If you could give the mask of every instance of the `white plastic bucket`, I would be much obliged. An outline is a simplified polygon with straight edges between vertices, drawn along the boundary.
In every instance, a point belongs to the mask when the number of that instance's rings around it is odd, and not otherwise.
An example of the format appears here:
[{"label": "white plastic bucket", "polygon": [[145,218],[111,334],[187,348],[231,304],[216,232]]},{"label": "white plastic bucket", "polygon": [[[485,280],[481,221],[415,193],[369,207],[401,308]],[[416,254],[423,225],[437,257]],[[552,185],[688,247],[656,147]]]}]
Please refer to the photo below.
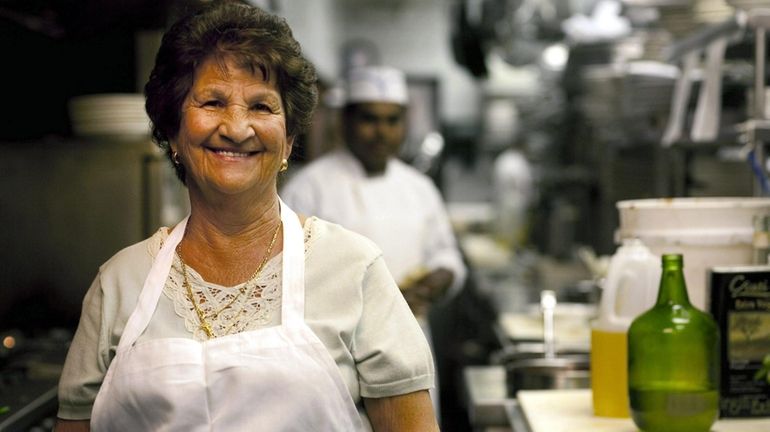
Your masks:
[{"label": "white plastic bucket", "polygon": [[616,204],[620,217],[620,225],[615,237],[618,243],[627,238],[638,238],[657,256],[667,253],[681,253],[684,257],[684,271],[690,299],[695,306],[708,311],[707,276],[708,269],[715,266],[751,264],[753,255],[752,244],[754,216],[770,214],[770,198],[734,197],[715,198],[687,198],[651,199],[620,201]]}]

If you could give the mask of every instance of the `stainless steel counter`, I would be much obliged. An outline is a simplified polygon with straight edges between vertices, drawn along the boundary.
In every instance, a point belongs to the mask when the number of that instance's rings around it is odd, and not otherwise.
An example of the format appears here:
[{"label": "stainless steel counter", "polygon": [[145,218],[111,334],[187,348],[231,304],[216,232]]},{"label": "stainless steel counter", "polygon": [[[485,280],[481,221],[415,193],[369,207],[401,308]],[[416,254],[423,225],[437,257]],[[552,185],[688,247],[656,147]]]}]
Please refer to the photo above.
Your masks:
[{"label": "stainless steel counter", "polygon": [[522,432],[530,432],[516,399],[508,397],[505,382],[505,369],[501,366],[474,366],[465,368],[463,372],[465,396],[465,400],[470,422],[475,431],[487,431],[492,430]]},{"label": "stainless steel counter", "polygon": [[[505,370],[500,366],[475,366],[464,368],[464,381],[467,407],[471,423],[475,431],[504,430],[516,432],[633,432],[637,430],[631,419],[602,418],[593,415],[591,404],[591,389],[547,390],[521,390],[515,399],[506,395]],[[761,432],[770,431],[770,418],[758,419],[719,419],[713,427],[711,432]]]}]

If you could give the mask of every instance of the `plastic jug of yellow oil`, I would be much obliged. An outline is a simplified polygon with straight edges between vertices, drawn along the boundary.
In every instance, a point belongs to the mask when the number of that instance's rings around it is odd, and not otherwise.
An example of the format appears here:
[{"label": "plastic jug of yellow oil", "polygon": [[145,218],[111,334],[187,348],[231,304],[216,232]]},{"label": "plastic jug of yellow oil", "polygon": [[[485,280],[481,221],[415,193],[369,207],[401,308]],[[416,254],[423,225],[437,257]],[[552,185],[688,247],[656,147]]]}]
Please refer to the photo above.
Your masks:
[{"label": "plastic jug of yellow oil", "polygon": [[639,239],[625,239],[611,259],[603,286],[598,318],[592,323],[591,336],[591,383],[594,414],[603,417],[618,417],[625,418],[630,416],[628,392],[627,363],[627,331],[633,319],[654,305],[661,272],[659,263],[661,259],[653,254]]}]

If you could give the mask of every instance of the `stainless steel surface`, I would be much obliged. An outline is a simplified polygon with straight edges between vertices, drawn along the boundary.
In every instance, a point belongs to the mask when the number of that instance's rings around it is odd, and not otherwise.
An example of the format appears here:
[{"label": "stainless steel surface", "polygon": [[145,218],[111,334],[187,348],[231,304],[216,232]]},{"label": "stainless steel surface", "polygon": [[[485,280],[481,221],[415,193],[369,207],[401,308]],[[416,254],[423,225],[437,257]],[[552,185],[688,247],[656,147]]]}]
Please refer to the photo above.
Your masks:
[{"label": "stainless steel surface", "polygon": [[513,339],[500,329],[498,331],[503,348],[493,357],[492,361],[505,366],[507,390],[509,395],[514,395],[521,389],[577,388],[586,388],[590,386],[589,357],[587,351],[567,352],[563,349],[557,351],[554,317],[557,305],[556,294],[554,290],[541,290],[539,308],[542,331],[542,342],[533,344],[527,341]]},{"label": "stainless steel surface", "polygon": [[514,432],[531,432],[525,416],[517,400],[513,398],[506,397],[506,391],[504,382],[505,372],[503,368],[498,366],[476,366],[465,368],[463,375],[471,424],[474,430],[481,431],[493,428],[497,430],[508,427]]},{"label": "stainless steel surface", "polygon": [[[766,116],[765,108],[766,86],[765,84],[766,80],[765,70],[766,66],[766,30],[770,22],[768,18],[768,14],[770,10],[763,9],[750,14],[750,19],[755,30],[754,93],[755,97],[754,120],[764,120]],[[756,164],[757,168],[757,182],[761,193],[768,194],[767,185],[768,172],[766,163],[760,162]],[[766,155],[765,148],[761,141],[752,141],[748,144],[753,147],[754,157],[756,161],[766,161]],[[752,134],[753,139],[757,137],[757,134]]]},{"label": "stainless steel surface", "polygon": [[[638,432],[631,418],[620,418],[600,417],[593,415],[591,392],[589,388],[580,390],[535,390],[522,392],[518,402],[527,424],[532,432],[554,432],[558,431],[579,432]],[[711,432],[765,432],[770,430],[770,418],[757,418],[755,419],[720,419],[711,427]]]},{"label": "stainless steel surface", "polygon": [[755,31],[755,63],[754,106],[754,119],[765,119],[765,54],[766,50],[765,46],[766,38],[764,28],[757,28]]},{"label": "stainless steel surface", "polygon": [[[545,351],[542,343],[534,342],[518,342],[505,346],[491,356],[491,363],[495,365],[505,365],[520,360],[539,358],[545,358]],[[580,350],[578,347],[562,348],[557,347],[554,354],[559,357],[572,357],[581,355],[585,356],[589,355],[588,346]],[[502,331],[498,328],[494,330],[498,332]]]},{"label": "stainless steel surface", "polygon": [[[528,408],[515,399],[505,397],[505,386],[500,382],[505,372],[501,367],[493,366],[466,367],[463,374],[469,412],[471,413],[471,423],[475,430],[483,431],[487,428],[500,428],[509,427],[515,432],[535,432],[532,421],[551,418],[552,428],[537,428],[537,432],[569,431],[574,432],[591,432],[598,431],[629,432],[636,429],[630,419],[621,419],[597,417],[592,414],[590,390],[549,390],[524,392],[532,403]],[[766,431],[770,425],[770,419],[721,419],[713,427],[714,432]]]},{"label": "stainless steel surface", "polygon": [[510,426],[514,432],[531,432],[531,429],[527,421],[526,416],[517,400],[512,400],[508,403],[504,403],[504,407]]},{"label": "stainless steel surface", "polygon": [[471,366],[463,369],[463,379],[465,400],[470,422],[474,428],[508,426],[508,418],[505,409],[506,403],[510,403],[513,399],[507,397],[505,381],[506,377],[505,369],[500,366]]},{"label": "stainless steel surface", "polygon": [[[0,431],[7,432],[24,432],[38,430],[32,428],[36,427],[40,428],[45,425],[49,425],[49,431],[53,423],[57,407],[57,387],[56,383],[52,383],[44,387],[40,387],[39,392],[29,401],[4,418],[0,419]],[[29,383],[28,382],[26,391],[32,395]],[[31,388],[37,390],[36,386]]]},{"label": "stainless steel surface", "polygon": [[715,41],[719,39],[733,37],[738,33],[744,30],[746,26],[746,15],[742,13],[736,13],[736,14],[719,23],[704,26],[697,31],[687,36],[682,38],[675,43],[669,46],[666,50],[665,57],[670,61],[675,61],[680,59],[688,53],[701,50]]},{"label": "stainless steel surface", "polygon": [[685,121],[685,117],[692,86],[692,73],[697,63],[698,55],[694,52],[689,52],[684,55],[680,75],[677,80],[675,86],[671,109],[669,113],[669,118],[662,139],[662,146],[668,147],[681,139]]},{"label": "stainless steel surface", "polygon": [[723,70],[722,66],[728,41],[726,37],[721,37],[711,42],[706,49],[706,60],[704,70],[705,74],[704,81],[701,86],[692,126],[691,139],[695,142],[712,142],[718,137],[721,109]]},{"label": "stainless steel surface", "polygon": [[65,356],[72,337],[71,331],[61,329],[52,329],[44,334],[28,334],[21,338],[22,332],[8,332],[3,335],[3,344],[13,344],[12,338],[19,340],[18,349],[7,354],[4,358],[0,358],[0,432],[22,432],[51,430],[57,410],[57,386]]},{"label": "stainless steel surface", "polygon": [[563,389],[590,388],[590,364],[588,355],[574,355],[565,357],[525,359],[509,363],[506,367],[507,372],[508,392],[514,394],[521,390],[548,389]]},{"label": "stainless steel surface", "polygon": [[169,161],[159,160],[157,147],[148,141],[122,142],[103,140],[50,140],[20,144],[0,143],[0,172],[4,173],[0,186],[0,201],[4,204],[0,213],[0,225],[13,228],[3,230],[0,241],[4,246],[0,252],[0,278],[3,282],[3,300],[0,304],[0,326],[21,326],[15,323],[5,324],[11,320],[28,320],[23,325],[42,326],[39,322],[30,321],[21,304],[33,309],[47,306],[52,311],[42,315],[43,321],[58,319],[53,325],[75,325],[80,312],[82,299],[102,263],[122,248],[146,238],[156,230],[162,222],[168,222],[167,202],[174,204],[182,200],[172,200],[173,194],[186,196],[186,191],[176,179],[165,180],[163,169],[169,171]]}]

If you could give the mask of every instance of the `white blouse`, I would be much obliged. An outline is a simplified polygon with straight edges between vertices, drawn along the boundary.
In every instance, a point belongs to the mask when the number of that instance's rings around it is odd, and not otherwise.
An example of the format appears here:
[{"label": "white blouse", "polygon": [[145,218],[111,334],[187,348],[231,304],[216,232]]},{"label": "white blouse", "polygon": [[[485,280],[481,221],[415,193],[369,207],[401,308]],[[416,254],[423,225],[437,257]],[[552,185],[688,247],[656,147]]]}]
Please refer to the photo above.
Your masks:
[{"label": "white blouse", "polygon": [[[380,251],[371,241],[340,226],[315,218],[305,221],[306,299],[306,321],[333,357],[353,399],[365,419],[361,397],[375,398],[404,394],[433,387],[434,381],[433,361],[423,333],[385,265]],[[163,228],[151,238],[122,250],[105,263],[85,296],[80,322],[67,358],[59,385],[59,417],[66,419],[87,419],[102,380],[113,357],[126,321],[135,307],[138,296],[153,259],[168,229]],[[198,331],[198,319],[183,289],[178,257],[150,324],[136,342],[167,337],[205,338]],[[280,320],[280,280],[281,254],[268,261],[257,282],[261,295],[245,307],[249,317],[240,331],[278,324]],[[196,294],[225,305],[240,287],[222,287],[204,281],[188,266],[188,277]]]}]

